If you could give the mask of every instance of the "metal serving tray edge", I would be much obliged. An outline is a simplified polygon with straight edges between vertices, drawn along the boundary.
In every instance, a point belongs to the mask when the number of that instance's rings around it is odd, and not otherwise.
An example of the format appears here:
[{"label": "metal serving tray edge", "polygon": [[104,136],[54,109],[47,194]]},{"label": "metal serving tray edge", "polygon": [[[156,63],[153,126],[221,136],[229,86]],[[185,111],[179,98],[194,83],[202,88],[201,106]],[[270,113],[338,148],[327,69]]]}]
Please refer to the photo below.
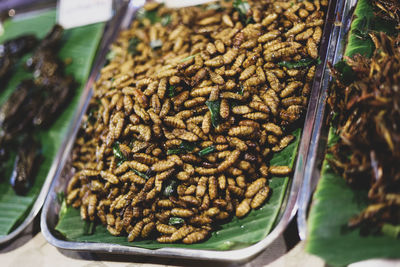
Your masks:
[{"label": "metal serving tray edge", "polygon": [[[317,68],[311,93],[298,152],[294,173],[287,190],[285,200],[281,208],[281,212],[276,224],[272,231],[262,240],[245,248],[233,250],[222,251],[197,249],[183,248],[171,248],[149,249],[106,243],[82,242],[76,242],[63,240],[59,238],[54,229],[58,220],[60,205],[57,200],[57,192],[64,190],[67,180],[61,174],[65,171],[64,168],[71,152],[82,118],[85,113],[92,94],[92,86],[105,59],[108,50],[101,51],[100,58],[95,65],[87,83],[71,128],[68,141],[59,157],[58,168],[54,178],[48,195],[44,204],[41,216],[41,227],[42,233],[48,242],[56,247],[63,249],[70,250],[117,254],[150,256],[187,259],[227,261],[247,261],[254,257],[270,245],[284,230],[296,213],[298,206],[298,195],[302,184],[305,164],[311,142],[311,136],[316,113],[322,75],[325,67],[329,59],[327,57],[327,50],[332,39],[332,22],[336,15],[336,5],[343,0],[334,0],[329,3],[324,30],[320,51],[322,63]],[[143,5],[145,1],[130,1],[127,11],[119,26],[115,31],[109,42],[110,44],[120,30],[128,27],[134,18],[135,11]]]},{"label": "metal serving tray edge", "polygon": [[[63,141],[61,145],[60,149],[53,160],[52,164],[43,184],[39,194],[32,207],[29,213],[20,225],[11,232],[4,236],[0,236],[0,245],[6,244],[15,238],[20,234],[31,224],[34,219],[39,213],[45,201],[47,195],[48,195],[53,178],[56,177],[60,161],[63,154],[63,151],[68,141],[69,131]],[[16,17],[19,17],[36,14],[40,14],[40,13],[55,7],[55,3],[47,6],[40,5],[38,6],[33,5],[28,7],[27,11],[23,11],[25,7],[20,7],[21,13],[18,12],[18,8]],[[103,37],[99,46],[98,51],[101,51],[103,46],[105,46]],[[111,21],[106,27],[109,28],[113,28],[112,24],[116,22]],[[116,6],[124,5],[121,1],[117,3]],[[107,35],[107,32],[104,33]]]},{"label": "metal serving tray edge", "polygon": [[[310,146],[304,169],[304,173],[303,182],[299,196],[299,207],[297,217],[297,223],[300,239],[304,241],[307,237],[307,218],[311,199],[315,188],[320,178],[321,166],[323,160],[325,156],[325,150],[327,142],[328,132],[328,127],[326,120],[326,101],[328,96],[329,86],[331,79],[328,68],[325,68],[322,79],[320,95],[318,99],[316,117],[313,127],[311,136],[312,142]],[[358,0],[344,0],[337,4],[337,14],[332,33],[332,39],[337,40],[331,43],[328,52],[329,63],[335,64],[342,59],[346,45],[347,38],[346,37],[351,25],[354,9]]]}]

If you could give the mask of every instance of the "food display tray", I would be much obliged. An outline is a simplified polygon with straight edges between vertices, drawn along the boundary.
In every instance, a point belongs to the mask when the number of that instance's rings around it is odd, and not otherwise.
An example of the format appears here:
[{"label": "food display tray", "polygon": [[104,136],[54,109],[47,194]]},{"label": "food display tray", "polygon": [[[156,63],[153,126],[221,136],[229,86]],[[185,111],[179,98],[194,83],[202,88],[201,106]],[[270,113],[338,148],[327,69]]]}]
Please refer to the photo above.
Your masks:
[{"label": "food display tray", "polygon": [[[66,134],[58,152],[55,156],[39,193],[29,212],[23,221],[15,229],[5,236],[0,236],[0,245],[8,243],[15,238],[28,227],[39,213],[45,201],[47,195],[48,195],[53,178],[57,176],[59,169],[59,164],[63,155],[63,152],[69,142],[69,136],[71,136],[71,129],[73,128],[74,122],[72,122],[68,129],[68,133]],[[126,10],[122,8],[125,4],[121,1],[115,1],[114,3],[115,10],[113,18],[104,26],[103,38],[100,41],[95,58],[94,65],[96,65],[96,58],[98,58],[99,51],[102,51],[107,45],[107,36],[113,33],[114,24],[119,23],[117,19],[120,13],[124,14]],[[43,5],[42,3],[38,3],[38,5],[33,4],[28,6],[22,6],[17,9],[15,19],[18,19],[19,17],[40,16],[40,14],[56,7],[55,3],[51,3],[47,5]],[[85,90],[82,95],[82,99],[87,99],[87,90]]]},{"label": "food display tray", "polygon": [[[244,248],[221,251],[215,250],[193,249],[189,245],[185,248],[176,248],[168,247],[156,249],[146,249],[137,247],[106,243],[82,242],[66,241],[55,229],[58,221],[61,205],[57,200],[57,193],[65,190],[71,168],[68,163],[78,130],[92,95],[92,87],[108,52],[106,48],[101,52],[87,83],[75,118],[71,126],[69,138],[58,158],[54,164],[58,166],[49,193],[45,202],[41,216],[41,228],[44,236],[50,244],[62,249],[103,253],[164,257],[201,260],[213,260],[231,262],[248,261],[269,246],[285,229],[296,213],[299,203],[299,193],[302,185],[309,149],[312,144],[312,132],[315,120],[318,116],[317,111],[319,100],[321,96],[321,85],[326,74],[325,70],[327,63],[333,60],[330,51],[332,44],[336,44],[337,36],[334,31],[335,27],[333,23],[342,12],[337,8],[343,6],[343,0],[331,0],[328,6],[320,50],[321,63],[317,67],[306,114],[293,175],[286,190],[285,198],[273,229],[265,238],[254,244]],[[145,1],[130,1],[126,13],[108,41],[109,45],[115,38],[120,30],[126,29],[135,18],[136,11],[143,5]]]},{"label": "food display tray", "polygon": [[[325,68],[321,81],[320,96],[316,105],[316,116],[312,130],[311,141],[308,154],[305,161],[303,182],[299,196],[299,204],[297,218],[297,223],[300,239],[305,240],[307,236],[307,220],[310,202],[315,188],[320,178],[322,161],[325,157],[325,151],[328,138],[329,126],[327,119],[326,101],[328,96],[329,86],[331,79],[329,68]],[[347,41],[347,35],[350,29],[354,10],[358,0],[346,0],[337,3],[337,12],[338,15],[333,23],[332,36],[337,41],[329,43],[328,54],[329,62],[333,65],[342,59],[345,49]]]}]

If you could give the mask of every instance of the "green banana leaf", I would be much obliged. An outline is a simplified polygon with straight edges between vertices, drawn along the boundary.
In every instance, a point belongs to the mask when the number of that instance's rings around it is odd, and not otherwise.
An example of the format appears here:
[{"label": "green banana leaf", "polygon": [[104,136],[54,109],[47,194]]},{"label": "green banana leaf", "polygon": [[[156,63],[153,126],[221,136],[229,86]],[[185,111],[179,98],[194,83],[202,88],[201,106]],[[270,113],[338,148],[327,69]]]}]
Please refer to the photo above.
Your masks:
[{"label": "green banana leaf", "polygon": [[[17,196],[14,192],[9,183],[9,179],[13,163],[13,157],[6,163],[6,170],[0,178],[0,236],[6,235],[18,226],[26,217],[34,203],[38,195],[45,180],[54,158],[67,132],[70,123],[72,119],[84,86],[89,74],[94,57],[103,32],[104,23],[96,24],[68,30],[65,31],[63,38],[62,46],[59,56],[63,61],[68,58],[72,59],[72,63],[66,67],[66,72],[74,76],[79,85],[74,91],[74,95],[71,99],[66,109],[59,115],[57,119],[50,128],[38,131],[35,134],[42,144],[42,154],[44,159],[41,164],[33,185],[29,192],[24,196]],[[50,30],[56,22],[56,10],[48,10],[40,12],[6,21],[4,24],[5,33],[0,37],[0,43],[20,35],[30,33],[34,34],[39,38],[43,38]],[[4,103],[22,79],[30,78],[32,74],[24,70],[23,66],[29,56],[29,54],[19,61],[7,85],[1,85],[0,92],[0,104]]]},{"label": "green banana leaf", "polygon": [[[327,154],[322,166],[321,177],[314,195],[308,222],[309,233],[306,245],[306,251],[322,258],[330,265],[337,266],[344,266],[354,262],[374,258],[398,258],[400,249],[400,240],[386,235],[370,235],[366,236],[361,234],[359,229],[348,230],[347,223],[350,218],[360,213],[368,205],[367,191],[363,190],[355,190],[349,187],[341,176],[335,173],[326,159],[333,155]],[[360,38],[360,32],[365,31],[365,22],[366,18],[371,21],[369,30],[373,32],[382,31],[391,34],[395,32],[393,26],[385,23],[374,16],[372,6],[368,0],[359,0],[355,12],[355,18],[352,24],[345,55],[350,57],[358,53],[370,57],[374,50],[374,45],[370,38],[364,39]],[[336,143],[339,137],[335,133],[335,128],[331,126],[328,139],[328,147]]]},{"label": "green banana leaf", "polygon": [[[284,198],[289,179],[288,177],[272,177],[269,182],[269,185],[272,190],[271,196],[266,203],[260,209],[251,211],[246,217],[239,219],[235,217],[229,222],[220,226],[220,228],[213,232],[208,240],[202,243],[188,245],[182,244],[161,244],[154,240],[141,240],[132,242],[128,242],[125,236],[111,236],[103,225],[96,225],[93,233],[88,233],[89,223],[81,220],[79,210],[71,207],[67,207],[64,202],[61,209],[59,221],[56,228],[67,240],[73,241],[110,243],[151,249],[155,249],[165,247],[174,247],[199,249],[222,250],[237,249],[249,246],[263,239],[271,230],[277,218]],[[300,138],[301,129],[296,129],[293,134],[296,138],[295,141],[271,159],[271,165],[288,165],[293,166],[296,156]]]}]

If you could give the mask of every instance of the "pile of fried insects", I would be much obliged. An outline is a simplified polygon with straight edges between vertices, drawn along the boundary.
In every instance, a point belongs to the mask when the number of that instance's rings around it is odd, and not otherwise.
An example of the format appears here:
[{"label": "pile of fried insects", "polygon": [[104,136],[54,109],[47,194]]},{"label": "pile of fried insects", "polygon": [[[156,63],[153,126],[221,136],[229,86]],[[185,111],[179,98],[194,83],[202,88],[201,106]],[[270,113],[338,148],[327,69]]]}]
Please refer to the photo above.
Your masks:
[{"label": "pile of fried insects", "polygon": [[155,238],[162,243],[178,242],[195,243],[207,238],[216,225],[231,219],[233,215],[242,217],[263,204],[269,196],[268,180],[270,176],[287,176],[291,171],[290,166],[269,166],[270,157],[287,146],[294,138],[287,130],[298,121],[305,110],[318,58],[318,45],[321,39],[326,1],[223,1],[206,5],[172,10],[151,2],[142,9],[130,29],[122,32],[112,47],[109,64],[104,67],[94,89],[94,96],[76,142],[73,157],[73,165],[77,170],[67,186],[67,204],[80,208],[82,220],[100,220],[112,235],[128,235],[129,242],[139,238]]},{"label": "pile of fried insects", "polygon": [[356,79],[346,84],[342,73],[337,70],[333,70],[336,82],[332,89],[332,93],[328,102],[337,114],[337,132],[340,137],[339,142],[328,150],[335,156],[330,160],[330,165],[351,185],[356,188],[367,188],[369,204],[358,216],[352,218],[347,224],[351,227],[360,227],[363,232],[368,233],[382,231],[385,224],[400,225],[400,87],[400,35],[395,38],[389,37],[382,33],[378,35],[370,34],[376,48],[372,58],[368,59],[359,55],[346,59],[349,69],[347,75]]}]

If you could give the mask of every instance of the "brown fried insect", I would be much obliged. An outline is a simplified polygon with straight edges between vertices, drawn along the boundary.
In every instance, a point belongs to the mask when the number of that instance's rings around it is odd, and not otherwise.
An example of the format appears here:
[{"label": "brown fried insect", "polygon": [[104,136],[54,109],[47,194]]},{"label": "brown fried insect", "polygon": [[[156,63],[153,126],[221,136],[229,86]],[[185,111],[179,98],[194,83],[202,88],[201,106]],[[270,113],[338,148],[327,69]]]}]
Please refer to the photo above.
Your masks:
[{"label": "brown fried insect", "polygon": [[270,190],[271,189],[267,186],[261,188],[251,201],[250,205],[252,209],[256,209],[260,207],[265,201],[269,194]]},{"label": "brown fried insect", "polygon": [[140,236],[142,229],[144,225],[144,223],[143,221],[139,221],[133,228],[129,233],[128,237],[128,241],[132,242],[133,241],[138,237]]},{"label": "brown fried insect", "polygon": [[240,218],[245,216],[250,210],[250,204],[251,200],[247,198],[246,198],[237,206],[235,215]]},{"label": "brown fried insect", "polygon": [[266,181],[266,179],[264,178],[260,178],[258,179],[248,186],[246,191],[245,196],[247,198],[251,198],[265,185]]},{"label": "brown fried insect", "polygon": [[173,226],[168,225],[164,224],[157,224],[156,226],[156,230],[161,233],[164,234],[172,234],[178,230]]},{"label": "brown fried insect", "polygon": [[196,243],[205,239],[208,235],[208,231],[204,230],[200,230],[202,231],[196,231],[186,236],[182,241],[183,243],[187,244],[191,244]]},{"label": "brown fried insect", "polygon": [[269,169],[269,173],[270,171],[271,175],[275,175],[284,176],[290,174],[292,170],[291,169],[290,167],[286,166],[270,166]]}]

